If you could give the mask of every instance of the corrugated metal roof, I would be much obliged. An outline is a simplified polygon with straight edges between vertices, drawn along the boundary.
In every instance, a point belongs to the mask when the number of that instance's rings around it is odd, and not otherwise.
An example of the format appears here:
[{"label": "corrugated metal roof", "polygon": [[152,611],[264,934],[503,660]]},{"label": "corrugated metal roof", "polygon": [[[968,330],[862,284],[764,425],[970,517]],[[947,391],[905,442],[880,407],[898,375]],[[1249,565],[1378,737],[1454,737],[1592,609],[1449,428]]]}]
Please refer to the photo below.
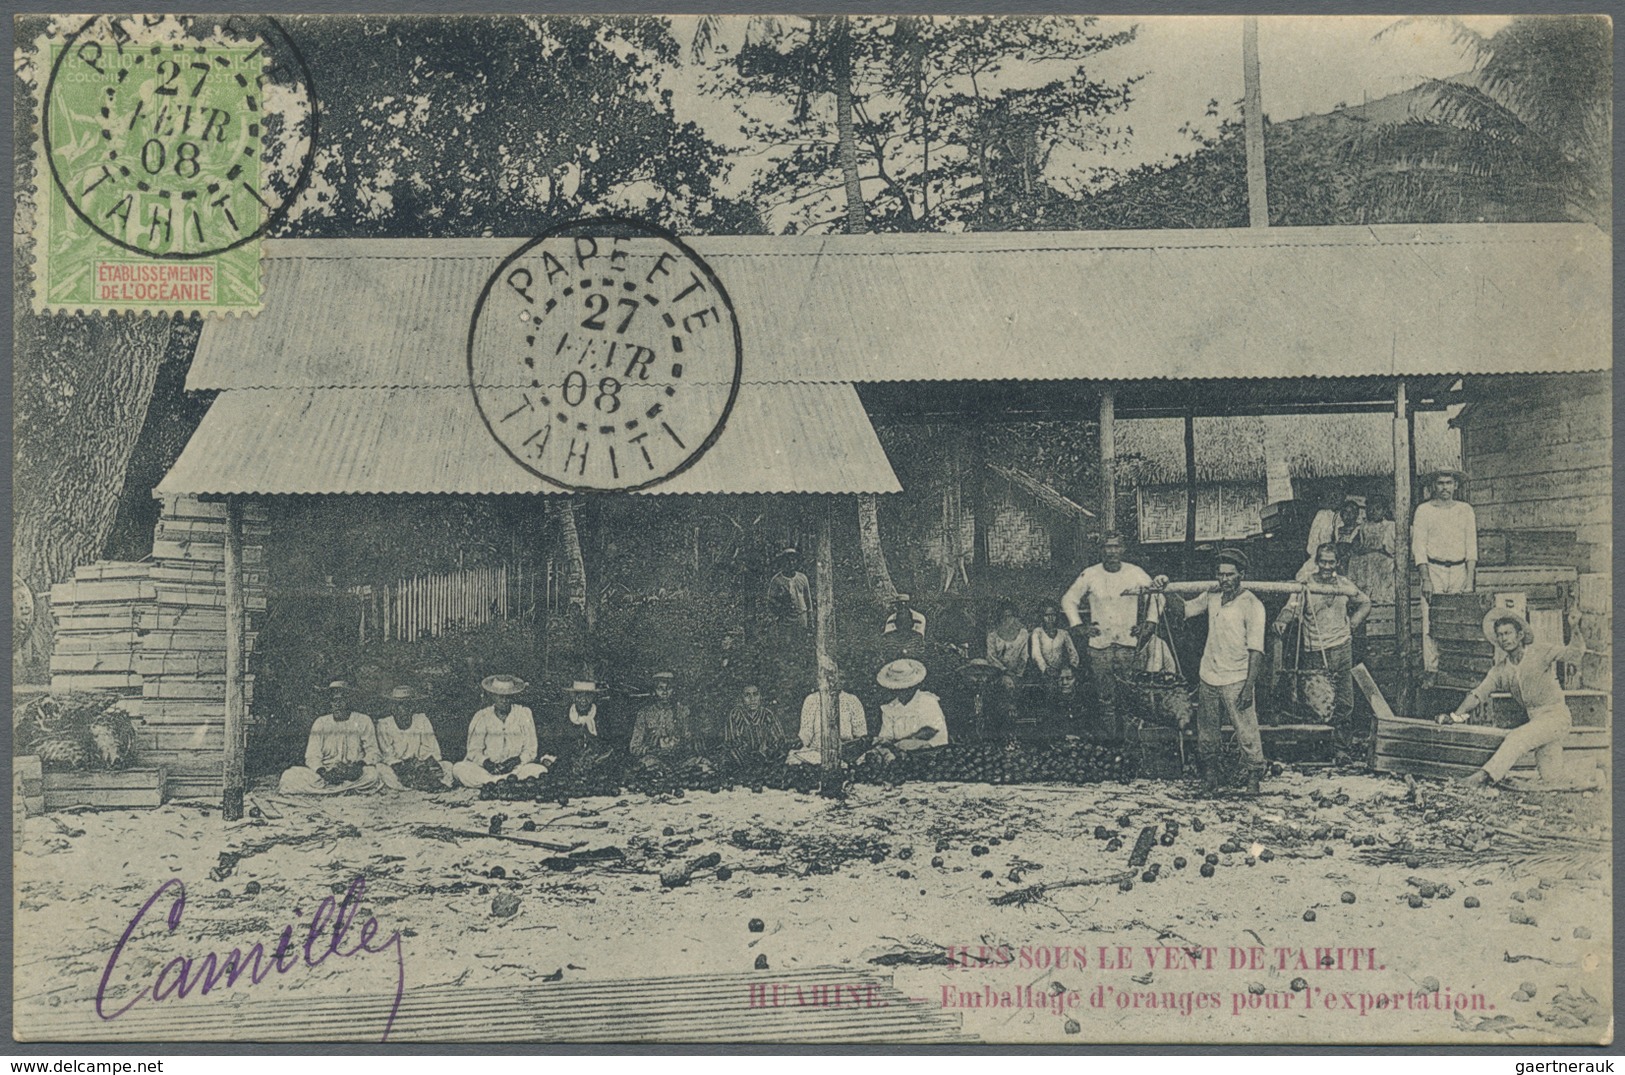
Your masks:
[{"label": "corrugated metal roof", "polygon": [[[870,381],[1345,376],[1582,371],[1611,368],[1611,243],[1590,225],[1525,224],[946,235],[715,237],[690,239],[732,295],[744,336],[746,381]],[[265,311],[256,317],[208,321],[187,382],[191,389],[316,386],[463,385],[469,317],[485,279],[520,239],[468,240],[292,240],[267,243]]]},{"label": "corrugated metal roof", "polygon": [[[481,420],[466,386],[451,388],[303,388],[230,390],[219,395],[173,468],[154,491],[158,494],[534,494],[560,491],[515,463],[496,443]],[[692,467],[647,493],[892,493],[901,489],[856,392],[849,383],[744,385],[722,435]]]},{"label": "corrugated metal roof", "polygon": [[[1393,474],[1393,416],[1376,413],[1254,416],[1195,419],[1196,470],[1200,481],[1265,481],[1268,458],[1283,459],[1295,479]],[[1116,447],[1123,475],[1141,484],[1183,484],[1185,479],[1184,420],[1155,418],[1119,421],[1116,427]],[[1444,412],[1419,412],[1415,419],[1417,465],[1420,473],[1461,465],[1460,438]]]}]

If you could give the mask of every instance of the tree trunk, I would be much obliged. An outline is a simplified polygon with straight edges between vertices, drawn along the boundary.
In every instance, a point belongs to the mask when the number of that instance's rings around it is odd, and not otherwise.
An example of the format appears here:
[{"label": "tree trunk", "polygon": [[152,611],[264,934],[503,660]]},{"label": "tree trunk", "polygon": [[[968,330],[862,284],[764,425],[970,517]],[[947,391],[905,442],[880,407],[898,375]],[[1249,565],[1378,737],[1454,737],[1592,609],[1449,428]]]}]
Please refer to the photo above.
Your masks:
[{"label": "tree trunk", "polygon": [[565,561],[565,580],[568,603],[582,613],[589,629],[593,627],[595,617],[588,593],[588,582],[576,513],[576,502],[572,499],[557,501],[550,499],[546,502],[546,510],[556,523]]},{"label": "tree trunk", "polygon": [[172,320],[158,316],[35,316],[31,310],[26,286],[14,292],[14,572],[35,595],[37,612],[30,636],[14,645],[14,679],[39,681],[47,674],[54,626],[47,607],[50,586],[67,578],[75,567],[102,557],[118,511],[133,448],[145,422],[153,388],[171,336]]},{"label": "tree trunk", "polygon": [[876,604],[887,605],[893,601],[896,590],[881,540],[877,498],[874,494],[860,494],[857,498],[858,518],[861,552],[870,589]]},{"label": "tree trunk", "polygon": [[847,207],[847,229],[849,233],[862,233],[868,230],[867,214],[859,174],[852,92],[852,51],[849,19],[839,15],[834,21],[832,46],[835,76],[835,97],[839,163],[843,178]]}]

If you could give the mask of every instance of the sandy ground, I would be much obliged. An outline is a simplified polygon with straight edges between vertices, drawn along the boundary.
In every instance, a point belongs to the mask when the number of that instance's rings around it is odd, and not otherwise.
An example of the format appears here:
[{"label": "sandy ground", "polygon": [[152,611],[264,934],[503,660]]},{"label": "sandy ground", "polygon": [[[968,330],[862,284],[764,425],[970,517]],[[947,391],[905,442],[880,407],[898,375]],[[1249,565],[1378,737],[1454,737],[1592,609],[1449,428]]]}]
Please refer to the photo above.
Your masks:
[{"label": "sandy ground", "polygon": [[[107,1014],[153,987],[170,958],[274,942],[287,925],[300,946],[319,900],[363,877],[365,892],[346,950],[367,918],[377,919],[376,952],[335,959],[164,1003],[175,1036],[185,1036],[188,1016],[222,1002],[378,996],[438,986],[480,987],[748,972],[765,956],[762,982],[805,968],[890,973],[905,995],[962,1013],[965,1033],[987,1041],[1595,1043],[1612,1037],[1611,897],[1606,795],[1471,794],[1424,782],[1420,804],[1400,780],[1348,772],[1285,772],[1259,798],[1195,799],[1186,786],[1150,781],[1082,787],[954,785],[858,786],[844,803],[788,792],[733,791],[536,804],[483,802],[464,792],[433,796],[379,794],[304,801],[253,793],[285,816],[228,824],[201,803],[27,818],[16,862],[16,1027],[24,1039],[70,1024],[104,1039],[120,1025],[94,1016],[99,984]],[[626,859],[557,873],[541,864],[553,851],[475,836],[447,838],[444,828],[483,831],[499,811],[510,834],[623,850]],[[1142,826],[1179,826],[1170,846],[1155,845],[1156,880],[1117,885]],[[109,972],[109,957],[143,904],[168,879],[184,882],[186,900],[169,931],[173,889],[139,922]],[[684,887],[663,888],[661,870],[713,851],[732,876],[702,870]],[[1197,866],[1229,840],[1239,845],[1204,879]],[[1100,825],[1123,834],[1116,850],[1093,834]],[[1408,906],[1426,884],[1455,890]],[[517,896],[517,912],[496,916],[493,901]],[[223,851],[242,858],[216,878]],[[377,1028],[355,1025],[354,1037],[373,1040]],[[400,930],[399,957],[382,943]]]}]

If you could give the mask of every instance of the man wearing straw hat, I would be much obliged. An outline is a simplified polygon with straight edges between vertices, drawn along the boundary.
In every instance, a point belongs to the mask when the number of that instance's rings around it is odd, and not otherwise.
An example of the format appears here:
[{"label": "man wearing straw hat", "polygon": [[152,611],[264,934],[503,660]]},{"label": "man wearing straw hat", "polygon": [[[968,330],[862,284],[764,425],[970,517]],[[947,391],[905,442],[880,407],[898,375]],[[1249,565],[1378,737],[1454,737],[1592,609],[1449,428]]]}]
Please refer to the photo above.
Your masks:
[{"label": "man wearing straw hat", "polygon": [[1433,595],[1474,592],[1478,556],[1476,518],[1473,507],[1457,498],[1463,476],[1460,472],[1446,469],[1431,474],[1432,498],[1418,505],[1413,516],[1412,535],[1412,559],[1420,576],[1424,670],[1437,671],[1438,652],[1430,633],[1430,602]]},{"label": "man wearing straw hat", "polygon": [[317,718],[309,732],[304,765],[290,768],[282,774],[279,786],[280,793],[326,795],[375,790],[382,781],[378,766],[379,756],[374,724],[370,716],[352,711],[350,703],[352,688],[348,680],[336,679],[327,684],[332,704],[330,712]]},{"label": "man wearing straw hat", "polygon": [[605,719],[598,706],[599,686],[594,680],[574,680],[568,690],[570,701],[562,706],[555,704],[538,724],[538,760],[551,771],[582,770],[600,762],[612,753]]},{"label": "man wearing straw hat", "polygon": [[922,663],[911,658],[899,658],[883,666],[877,675],[877,684],[891,692],[892,698],[881,705],[881,726],[876,738],[876,744],[907,751],[944,746],[949,742],[947,723],[936,694],[918,689],[926,676],[926,668]]},{"label": "man wearing straw hat", "polygon": [[1533,750],[1543,784],[1558,785],[1563,777],[1562,757],[1564,740],[1573,724],[1557,674],[1558,665],[1578,663],[1585,651],[1585,641],[1580,629],[1581,616],[1578,609],[1571,609],[1567,617],[1572,639],[1566,647],[1553,642],[1538,643],[1526,619],[1509,609],[1495,609],[1486,616],[1486,634],[1491,635],[1506,658],[1493,666],[1481,682],[1452,711],[1436,717],[1438,724],[1465,722],[1470,711],[1486,703],[1494,692],[1507,692],[1526,712],[1527,722],[1509,731],[1499,747],[1485,765],[1462,779],[1465,784],[1476,785],[1499,783],[1523,754]]},{"label": "man wearing straw hat", "polygon": [[452,766],[444,760],[436,734],[426,714],[416,704],[420,692],[408,685],[397,685],[384,696],[393,711],[390,716],[376,722],[380,762],[379,772],[384,785],[392,790],[413,790],[428,791],[453,786]]},{"label": "man wearing straw hat", "polygon": [[453,766],[453,775],[464,787],[476,787],[512,776],[519,779],[526,779],[545,774],[546,768],[538,763],[538,742],[533,714],[530,708],[513,703],[513,698],[528,688],[527,682],[514,675],[500,674],[486,677],[480,686],[492,703],[475,713],[469,726],[466,758]]},{"label": "man wearing straw hat", "polygon": [[[1262,601],[1241,587],[1249,559],[1241,549],[1225,548],[1217,554],[1216,588],[1187,601],[1171,593],[1167,595],[1169,612],[1183,618],[1205,613],[1210,621],[1199,672],[1197,720],[1198,751],[1202,761],[1203,794],[1217,792],[1222,720],[1229,718],[1245,762],[1249,787],[1256,795],[1265,763],[1254,700],[1255,687],[1262,666],[1267,617]],[[1153,582],[1153,588],[1160,591],[1168,585],[1168,577],[1160,575]]]}]

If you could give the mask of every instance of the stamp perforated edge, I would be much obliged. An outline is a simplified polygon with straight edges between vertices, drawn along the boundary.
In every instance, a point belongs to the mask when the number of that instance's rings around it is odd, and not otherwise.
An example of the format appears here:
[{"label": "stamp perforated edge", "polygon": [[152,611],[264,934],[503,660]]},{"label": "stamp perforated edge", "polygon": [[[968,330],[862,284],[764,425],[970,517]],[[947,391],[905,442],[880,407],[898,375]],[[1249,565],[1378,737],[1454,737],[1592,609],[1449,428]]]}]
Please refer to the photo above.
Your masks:
[{"label": "stamp perforated edge", "polygon": [[[256,301],[251,305],[132,305],[50,302],[44,294],[49,238],[49,198],[55,183],[45,159],[44,110],[50,77],[49,46],[64,39],[63,27],[83,26],[94,16],[58,15],[58,32],[47,31],[28,44],[18,43],[14,60],[15,75],[27,89],[32,126],[25,146],[17,146],[18,158],[12,167],[28,169],[27,182],[16,184],[13,267],[16,278],[26,275],[31,310],[35,315],[173,317],[220,319],[257,316],[265,307],[266,277],[264,235],[257,236],[251,244],[256,251]],[[127,250],[119,260],[130,259]]]}]

